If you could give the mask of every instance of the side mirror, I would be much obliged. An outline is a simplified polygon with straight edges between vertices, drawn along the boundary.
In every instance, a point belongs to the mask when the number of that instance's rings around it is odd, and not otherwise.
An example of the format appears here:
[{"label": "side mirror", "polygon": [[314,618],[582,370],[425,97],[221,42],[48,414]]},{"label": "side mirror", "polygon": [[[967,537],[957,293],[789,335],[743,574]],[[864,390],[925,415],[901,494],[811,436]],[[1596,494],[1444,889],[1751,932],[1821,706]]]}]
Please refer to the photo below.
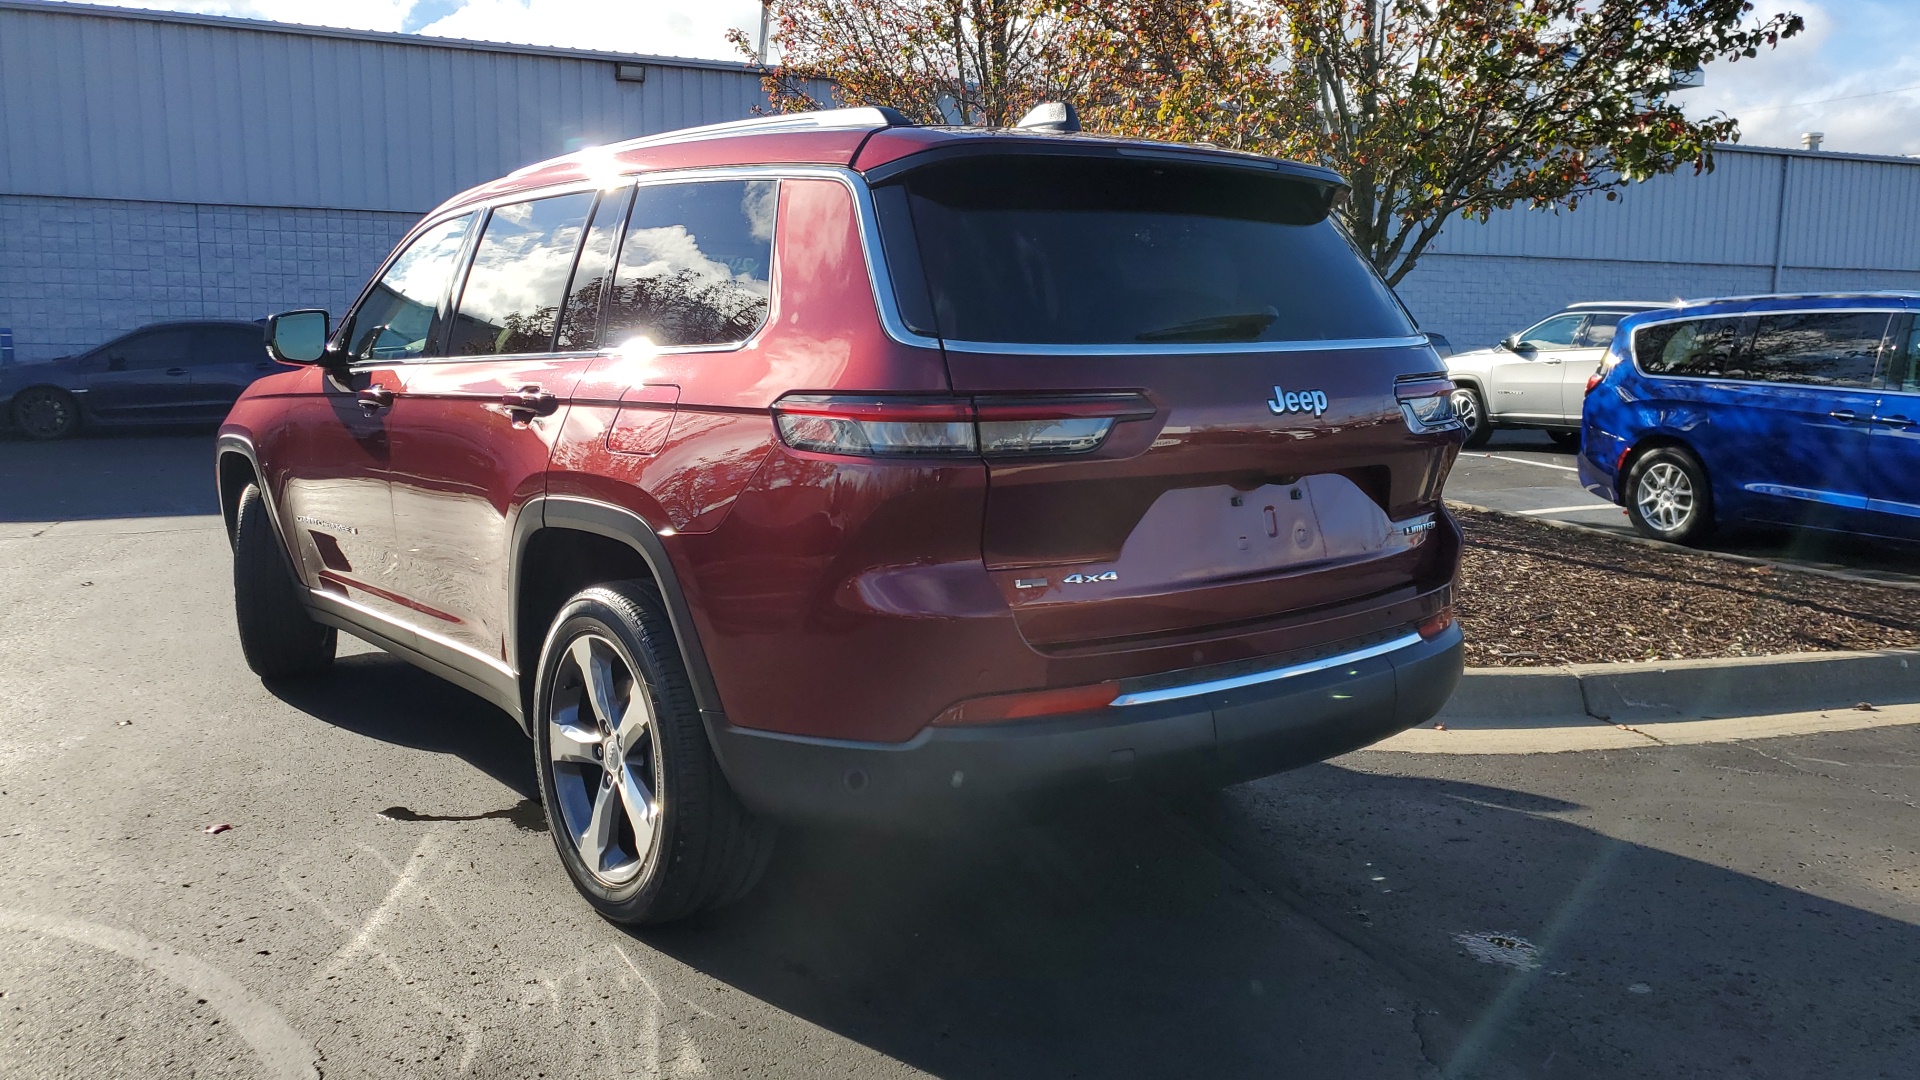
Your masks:
[{"label": "side mirror", "polygon": [[1517,334],[1510,334],[1500,342],[1500,347],[1517,354],[1524,354],[1534,351],[1532,347],[1521,341]]},{"label": "side mirror", "polygon": [[279,362],[298,365],[312,365],[323,359],[330,330],[330,315],[323,309],[302,309],[269,316],[265,332],[267,350],[270,357]]}]

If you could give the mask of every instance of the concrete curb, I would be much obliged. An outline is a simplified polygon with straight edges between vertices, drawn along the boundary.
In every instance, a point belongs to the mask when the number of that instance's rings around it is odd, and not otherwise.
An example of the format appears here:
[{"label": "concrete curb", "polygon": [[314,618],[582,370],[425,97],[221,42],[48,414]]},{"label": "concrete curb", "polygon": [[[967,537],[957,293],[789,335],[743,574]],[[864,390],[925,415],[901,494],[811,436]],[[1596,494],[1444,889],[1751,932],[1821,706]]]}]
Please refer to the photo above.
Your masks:
[{"label": "concrete curb", "polygon": [[1920,649],[1871,652],[1813,653],[1644,663],[1567,665],[1553,668],[1470,668],[1436,721],[1519,728],[1564,726],[1569,719],[1628,725],[1647,722],[1773,715],[1846,709],[1864,701],[1876,705],[1920,702]]}]

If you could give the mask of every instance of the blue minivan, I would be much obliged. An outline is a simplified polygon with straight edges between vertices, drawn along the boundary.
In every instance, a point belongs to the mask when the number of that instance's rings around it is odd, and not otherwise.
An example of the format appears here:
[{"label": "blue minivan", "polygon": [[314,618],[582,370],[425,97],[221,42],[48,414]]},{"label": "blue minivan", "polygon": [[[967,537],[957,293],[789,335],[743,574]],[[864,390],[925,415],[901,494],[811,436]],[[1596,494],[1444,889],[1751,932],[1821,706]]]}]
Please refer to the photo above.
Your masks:
[{"label": "blue minivan", "polygon": [[1920,334],[1916,330],[1920,293],[1881,293],[1760,296],[1689,302],[1631,316],[1623,322],[1585,397],[1579,470],[1585,488],[1624,507],[1636,529],[1650,538],[1697,543],[1717,526],[1751,521],[1920,540]]}]

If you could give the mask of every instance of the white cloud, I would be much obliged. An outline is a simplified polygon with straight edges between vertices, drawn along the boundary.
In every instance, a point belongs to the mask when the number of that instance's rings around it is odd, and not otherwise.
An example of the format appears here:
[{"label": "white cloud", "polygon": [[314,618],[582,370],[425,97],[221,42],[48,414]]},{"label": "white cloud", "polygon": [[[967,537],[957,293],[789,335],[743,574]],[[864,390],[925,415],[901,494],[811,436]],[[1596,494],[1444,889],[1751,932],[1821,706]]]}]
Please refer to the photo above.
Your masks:
[{"label": "white cloud", "polygon": [[1740,120],[1742,144],[1766,146],[1799,146],[1801,132],[1823,131],[1825,150],[1877,154],[1920,154],[1920,88],[1892,94],[1883,91],[1920,86],[1920,55],[1911,46],[1920,36],[1920,7],[1909,0],[1829,0],[1825,3],[1777,0],[1758,9],[1764,13],[1780,7],[1806,16],[1807,31],[1756,58],[1707,66],[1705,88],[1684,92],[1688,111],[1696,117],[1722,111]]}]

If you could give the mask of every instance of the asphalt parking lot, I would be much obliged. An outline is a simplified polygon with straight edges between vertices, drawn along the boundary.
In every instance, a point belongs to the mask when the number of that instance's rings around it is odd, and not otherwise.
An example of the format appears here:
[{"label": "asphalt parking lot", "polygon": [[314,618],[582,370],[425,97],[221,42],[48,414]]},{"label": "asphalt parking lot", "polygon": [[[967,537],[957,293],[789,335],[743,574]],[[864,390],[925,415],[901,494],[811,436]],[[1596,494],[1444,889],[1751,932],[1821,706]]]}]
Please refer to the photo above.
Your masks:
[{"label": "asphalt parking lot", "polygon": [[[1447,497],[1462,503],[1637,537],[1623,509],[1587,492],[1579,483],[1574,450],[1556,448],[1543,432],[1524,430],[1498,431],[1483,448],[1462,452],[1447,482]],[[1707,543],[1706,550],[1847,573],[1878,580],[1920,584],[1920,545],[1902,545],[1826,533],[1745,528],[1720,532]]]},{"label": "asphalt parking lot", "polygon": [[572,892],[541,829],[527,740],[499,711],[360,645],[324,680],[265,686],[245,669],[232,629],[226,544],[211,497],[211,438],[204,433],[0,447],[0,1077],[900,1076],[987,1077],[1912,1077],[1920,1047],[1920,728],[1890,727],[1804,737],[1560,754],[1468,756],[1364,752],[1189,804],[1118,798],[1033,827],[928,840],[790,833],[761,889],[743,904],[667,930],[625,931],[598,920]]}]

